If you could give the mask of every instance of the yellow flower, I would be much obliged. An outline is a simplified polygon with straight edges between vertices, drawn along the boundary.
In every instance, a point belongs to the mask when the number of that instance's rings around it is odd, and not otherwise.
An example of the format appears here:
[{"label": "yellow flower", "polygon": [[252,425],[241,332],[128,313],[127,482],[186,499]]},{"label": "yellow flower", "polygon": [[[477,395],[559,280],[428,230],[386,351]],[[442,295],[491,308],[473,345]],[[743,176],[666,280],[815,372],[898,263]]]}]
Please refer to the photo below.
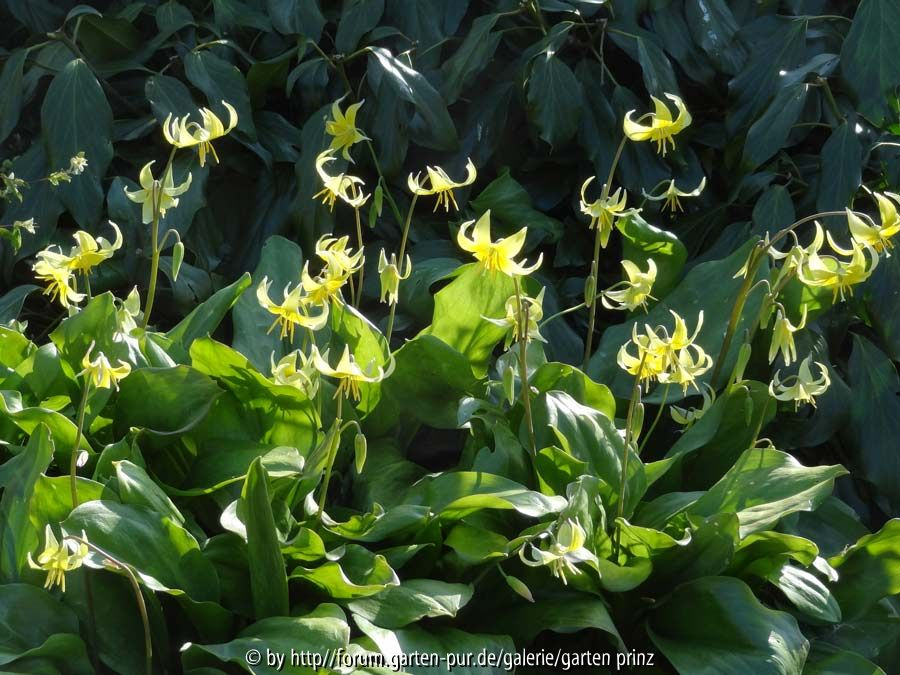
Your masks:
[{"label": "yellow flower", "polygon": [[322,197],[322,203],[333,209],[335,203],[338,198],[354,208],[360,208],[369,198],[357,185],[361,186],[365,184],[361,178],[341,173],[334,176],[329,175],[324,169],[326,164],[335,160],[334,151],[330,149],[324,151],[317,156],[315,164],[317,172],[324,185],[323,189],[314,195],[313,200]]},{"label": "yellow flower", "polygon": [[325,130],[332,138],[330,149],[341,152],[345,160],[352,161],[348,150],[356,143],[363,140],[370,140],[356,126],[356,116],[364,101],[353,104],[347,107],[346,112],[342,113],[339,106],[340,99],[332,104],[332,119],[325,122]]},{"label": "yellow flower", "polygon": [[820,374],[816,379],[811,372],[812,356],[807,356],[800,364],[797,374],[789,376],[782,381],[779,377],[780,370],[775,373],[769,387],[770,396],[782,401],[795,401],[795,408],[799,406],[801,402],[808,402],[815,407],[815,397],[820,395],[826,391],[831,383],[827,368],[822,364],[817,362],[813,365],[819,366]]},{"label": "yellow flower", "polygon": [[426,179],[420,179],[420,173],[408,175],[408,186],[411,192],[420,196],[436,195],[437,199],[434,208],[435,212],[439,206],[443,205],[448,212],[451,202],[456,210],[459,208],[452,190],[470,185],[475,181],[477,173],[476,168],[469,158],[466,166],[467,176],[462,182],[454,182],[441,167],[426,167],[426,175],[429,187],[425,187]]},{"label": "yellow flower", "polygon": [[[510,343],[520,341],[521,323],[519,319],[519,305],[517,296],[513,295],[508,298],[505,304],[505,317],[499,318],[481,317],[489,322],[500,327],[507,328],[509,332],[504,346],[509,349]],[[539,323],[543,316],[543,310],[542,305],[546,288],[542,288],[539,294],[534,298],[524,295],[521,298],[523,314],[527,308],[528,318],[528,323],[525,337],[527,341],[534,340],[547,342],[539,332]]]},{"label": "yellow flower", "polygon": [[609,309],[633,311],[639,307],[646,309],[646,304],[648,299],[656,300],[650,294],[657,275],[657,267],[653,258],[648,258],[648,272],[643,272],[631,261],[625,260],[621,263],[629,280],[618,282],[602,293],[602,304]]},{"label": "yellow flower", "polygon": [[275,319],[269,328],[267,334],[279,325],[281,338],[289,337],[289,342],[293,342],[296,325],[313,330],[319,330],[326,323],[328,316],[328,305],[322,305],[318,314],[310,314],[309,310],[314,303],[305,295],[302,284],[298,284],[292,289],[290,284],[286,285],[283,291],[283,300],[281,304],[276,304],[271,301],[268,291],[272,283],[265,276],[257,288],[257,300],[262,307],[275,316]]},{"label": "yellow flower", "polygon": [[685,197],[695,197],[700,195],[705,187],[706,179],[704,176],[700,183],[694,190],[688,191],[683,191],[678,189],[675,184],[675,180],[670,180],[667,188],[662,194],[655,196],[643,192],[644,197],[648,200],[653,201],[658,201],[665,200],[663,207],[664,211],[667,207],[670,211],[684,211],[678,198]]},{"label": "yellow flower", "polygon": [[119,227],[110,220],[110,225],[115,233],[115,241],[111,243],[103,237],[96,238],[84,231],[77,231],[74,235],[76,246],[71,249],[69,256],[71,261],[69,265],[71,269],[87,274],[93,267],[112,257],[115,251],[121,248],[123,240]]},{"label": "yellow flower", "polygon": [[348,276],[339,274],[326,265],[321,274],[315,277],[309,274],[307,260],[301,273],[301,284],[308,297],[309,301],[314,305],[326,304],[330,301],[342,302],[341,290],[348,280]]},{"label": "yellow flower", "polygon": [[615,192],[605,198],[599,198],[592,202],[587,202],[586,191],[587,187],[596,178],[592,176],[583,183],[581,190],[580,211],[590,217],[589,229],[599,227],[601,235],[601,247],[606,248],[613,227],[614,219],[638,213],[640,209],[626,209],[627,193],[622,188],[618,188]]},{"label": "yellow flower", "polygon": [[673,420],[687,429],[704,416],[712,406],[716,399],[716,393],[709,384],[703,383],[701,387],[701,392],[703,401],[700,408],[691,407],[689,408],[684,408],[672,405],[669,411]]},{"label": "yellow flower", "polygon": [[713,360],[699,345],[691,344],[672,352],[669,358],[669,367],[667,371],[660,374],[659,379],[660,383],[681,384],[685,393],[690,385],[695,385],[696,378],[703,374],[711,368]]},{"label": "yellow flower", "polygon": [[879,206],[881,224],[876,226],[868,217],[861,218],[849,209],[847,211],[849,230],[854,241],[862,245],[869,245],[877,252],[893,248],[893,243],[889,240],[900,231],[900,219],[895,202],[900,203],[900,195],[888,192],[883,194],[873,193]]},{"label": "yellow flower", "polygon": [[337,238],[326,235],[318,240],[315,247],[316,254],[324,261],[329,269],[337,276],[349,276],[359,270],[364,261],[362,249],[353,254],[347,247],[349,240],[348,236]]},{"label": "yellow flower", "polygon": [[[318,390],[319,384],[319,374],[312,362],[302,351],[297,350],[280,359],[276,365],[274,358],[274,351],[270,356],[272,377],[276,384],[293,387],[300,390],[310,399],[314,398]],[[299,356],[301,364],[298,369],[297,362]]]},{"label": "yellow flower", "polygon": [[797,352],[794,340],[794,333],[804,328],[807,320],[807,309],[805,304],[802,309],[802,316],[798,325],[793,325],[785,314],[781,305],[777,308],[776,315],[769,352],[769,363],[773,363],[779,352],[782,353],[784,362],[787,366],[797,359]]},{"label": "yellow flower", "polygon": [[91,353],[95,345],[93,340],[82,360],[83,369],[78,375],[85,375],[88,381],[98,389],[102,388],[109,389],[115,387],[118,391],[118,382],[128,376],[131,371],[131,366],[120,359],[118,367],[114,367],[103,352],[98,352],[97,357],[91,361]]},{"label": "yellow flower", "polygon": [[33,266],[33,270],[37,279],[47,283],[47,288],[42,292],[50,297],[52,301],[59,300],[62,306],[68,309],[71,305],[80,303],[84,298],[84,294],[76,292],[74,274],[68,265],[69,259],[61,254],[52,252],[48,249],[39,253],[37,262]]},{"label": "yellow flower", "polygon": [[142,221],[146,224],[152,222],[157,212],[162,218],[168,209],[177,207],[179,202],[178,197],[188,190],[192,181],[192,175],[189,173],[185,182],[176,187],[174,183],[171,165],[167,170],[162,181],[154,179],[151,169],[154,160],[142,167],[139,177],[139,181],[142,189],[135,191],[124,190],[127,198],[133,202],[142,204]]},{"label": "yellow flower", "polygon": [[[56,585],[65,593],[65,573],[80,568],[88,552],[88,546],[83,542],[76,542],[69,539],[60,544],[53,533],[51,526],[47,524],[45,528],[45,545],[43,551],[38,555],[37,562],[33,559],[31,553],[27,553],[27,561],[30,568],[47,572],[44,588],[49,589]],[[82,531],[82,540],[86,540],[86,535]]]},{"label": "yellow flower", "polygon": [[[651,96],[655,107],[655,112],[646,114],[636,121],[631,118],[635,111],[631,110],[626,114],[623,125],[624,133],[630,139],[637,142],[649,140],[656,142],[658,153],[665,156],[668,144],[675,148],[674,136],[691,124],[692,119],[682,99],[678,96],[666,93],[665,96],[674,103],[678,113],[677,117],[673,120],[671,112],[668,107],[663,101]],[[639,122],[647,117],[650,117],[650,125],[644,125]]]},{"label": "yellow flower", "polygon": [[[542,253],[535,264],[529,267],[515,261],[514,257],[519,254],[524,245],[527,233],[527,226],[510,236],[492,243],[490,235],[490,209],[476,221],[472,220],[465,222],[461,225],[457,235],[457,244],[465,251],[472,253],[477,260],[481,262],[485,270],[493,272],[499,271],[510,276],[524,276],[530,274],[540,267],[542,260]],[[473,226],[471,239],[467,236],[469,229]]]},{"label": "yellow flower", "polygon": [[408,254],[405,258],[404,272],[401,271],[398,265],[396,253],[392,253],[389,261],[381,248],[378,265],[378,270],[380,281],[380,302],[386,302],[390,305],[396,305],[399,300],[399,289],[400,281],[406,279],[410,276],[412,269],[412,264]]},{"label": "yellow flower", "polygon": [[[643,333],[639,333],[635,322],[632,327],[632,337],[630,341],[621,346],[617,354],[617,363],[624,370],[630,374],[638,377],[643,382],[648,384],[653,380],[658,379],[666,370],[668,363],[666,343],[657,335],[655,331],[645,324]],[[637,348],[637,355],[632,355],[630,349],[631,344]]]},{"label": "yellow flower", "polygon": [[[852,295],[852,287],[868,279],[878,263],[878,253],[870,246],[861,244],[852,240],[850,249],[844,249],[835,243],[829,231],[827,238],[832,249],[839,254],[850,258],[845,262],[833,256],[814,253],[806,255],[797,272],[798,277],[802,283],[810,287],[832,288],[834,301],[840,296],[843,301],[845,294]],[[870,253],[867,259],[865,252]]]},{"label": "yellow flower", "polygon": [[395,363],[392,356],[386,370],[381,366],[376,366],[373,359],[365,368],[360,367],[350,352],[349,347],[345,345],[342,355],[337,365],[333,369],[328,362],[328,350],[323,354],[319,353],[317,347],[313,345],[310,357],[317,370],[322,374],[339,380],[335,398],[341,395],[359,401],[361,396],[360,383],[374,383],[382,381],[392,373]]},{"label": "yellow flower", "polygon": [[526,546],[519,548],[519,557],[524,564],[531,567],[548,566],[552,574],[567,585],[567,574],[576,575],[580,574],[580,570],[576,567],[576,563],[586,562],[596,560],[596,556],[585,547],[586,533],[577,520],[567,518],[559,525],[555,534],[549,534],[550,543],[548,549],[542,549],[531,544],[527,544],[530,556],[525,556]]},{"label": "yellow flower", "polygon": [[198,146],[199,162],[201,167],[205,166],[206,156],[208,152],[218,165],[219,159],[211,142],[226,135],[237,126],[238,118],[236,110],[228,103],[222,100],[223,105],[229,113],[229,123],[227,129],[218,116],[207,108],[202,108],[198,111],[202,120],[202,125],[195,122],[189,122],[190,115],[186,115],[182,118],[174,118],[170,112],[163,125],[163,132],[166,139],[171,145],[180,148]]}]

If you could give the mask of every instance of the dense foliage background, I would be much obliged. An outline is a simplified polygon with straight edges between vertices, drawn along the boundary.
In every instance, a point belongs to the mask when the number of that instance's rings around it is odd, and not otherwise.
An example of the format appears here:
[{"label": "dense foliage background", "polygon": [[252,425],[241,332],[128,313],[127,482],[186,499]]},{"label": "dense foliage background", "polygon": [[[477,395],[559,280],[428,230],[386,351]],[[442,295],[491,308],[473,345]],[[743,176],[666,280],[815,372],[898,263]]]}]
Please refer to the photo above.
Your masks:
[{"label": "dense foliage background", "polygon": [[[72,574],[66,596],[39,591],[40,577],[22,565],[26,551],[37,551],[46,522],[81,530],[141,573],[153,626],[158,670],[206,672],[240,662],[253,636],[284,649],[346,643],[346,633],[368,650],[395,640],[406,649],[556,648],[657,651],[659,672],[862,673],[892,672],[900,662],[900,527],[900,398],[900,255],[884,257],[874,274],[843,303],[793,288],[794,309],[806,303],[817,319],[798,339],[800,353],[828,364],[832,385],[814,408],[766,407],[768,334],[758,331],[744,391],[721,396],[713,415],[684,434],[665,414],[641,457],[649,475],[626,560],[607,560],[596,580],[567,586],[511,560],[505,571],[526,580],[537,602],[531,605],[508,588],[492,563],[531,520],[556,513],[556,496],[606,522],[579,494],[606,494],[570,464],[534,483],[521,459],[520,412],[458,405],[484,397],[484,378],[500,379],[492,343],[471,326],[486,312],[501,313],[508,289],[486,299],[457,268],[469,259],[453,242],[459,223],[491,210],[496,234],[528,227],[527,254],[546,256],[535,282],[546,286],[544,316],[582,302],[593,238],[577,205],[584,178],[608,175],[627,110],[647,111],[650,96],[683,96],[694,121],[664,158],[648,143],[626,145],[616,177],[634,207],[669,178],[688,191],[706,177],[706,189],[673,214],[649,200],[602,254],[598,288],[621,279],[620,259],[661,261],[653,318],[705,310],[704,339],[714,356],[730,314],[748,241],[817,211],[877,209],[868,192],[900,187],[900,5],[894,0],[833,1],[681,0],[508,0],[235,0],[140,2],[1,0],[0,5],[0,136],[4,175],[26,180],[20,198],[6,194],[2,225],[33,218],[38,228],[16,247],[0,240],[0,322],[27,321],[25,332],[3,328],[0,472],[0,618],[0,666],[14,672],[91,672],[85,644],[97,644],[101,669],[142,672],[141,628],[125,576],[92,571],[102,621],[88,633],[82,570]],[[248,287],[267,275],[278,287],[295,280],[321,234],[355,234],[352,211],[339,204],[333,211],[311,198],[322,188],[314,167],[333,100],[364,102],[356,123],[372,140],[356,147],[352,172],[384,194],[363,209],[367,255],[362,314],[383,328],[388,310],[378,302],[377,249],[396,250],[410,199],[406,176],[437,164],[459,179],[469,157],[478,169],[477,182],[456,192],[459,213],[418,205],[410,232],[413,275],[402,286],[393,348],[423,331],[442,339],[410,342],[381,398],[360,407],[370,454],[365,472],[346,471],[333,499],[337,524],[321,537],[297,523],[303,461],[321,437],[308,406],[268,383],[270,355],[287,353]],[[588,318],[582,310],[547,324],[546,365],[538,381],[537,420],[561,430],[594,477],[609,469],[591,448],[617,443],[631,382],[614,361],[634,318],[602,310],[586,379],[579,370]],[[192,172],[193,186],[163,222],[179,232],[187,253],[177,281],[164,277],[153,319],[158,339],[118,339],[114,299],[148,284],[148,228],[123,188],[136,189],[140,167],[169,153],[159,124],[207,105],[224,117],[223,100],[238,110],[238,129],[215,144],[222,163],[200,167],[190,152],[175,161],[176,182]],[[31,267],[36,252],[80,229],[109,237],[108,218],[121,226],[126,244],[92,278],[94,301],[71,319],[36,286]],[[91,338],[137,366],[118,394],[90,405],[83,503],[73,514],[65,480],[80,389],[76,374]],[[351,313],[332,322],[332,346],[386,347],[373,327]],[[290,576],[291,625],[264,624],[288,609],[288,588],[259,587],[273,551]],[[60,186],[42,179],[83,150],[88,169]],[[480,504],[455,502],[482,489],[481,474],[496,479]],[[748,449],[758,422],[776,450]],[[821,221],[836,237],[846,237],[845,219]],[[345,544],[343,568],[322,556]],[[560,443],[544,428],[540,447]]]}]

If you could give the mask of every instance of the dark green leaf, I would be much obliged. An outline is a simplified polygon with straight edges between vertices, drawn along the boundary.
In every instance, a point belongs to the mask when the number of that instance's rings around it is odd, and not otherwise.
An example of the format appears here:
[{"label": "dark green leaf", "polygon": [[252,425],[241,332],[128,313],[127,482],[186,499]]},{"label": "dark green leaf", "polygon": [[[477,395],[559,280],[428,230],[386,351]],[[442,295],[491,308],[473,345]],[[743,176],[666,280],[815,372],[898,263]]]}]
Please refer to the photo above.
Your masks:
[{"label": "dark green leaf", "polygon": [[540,137],[554,149],[558,148],[574,136],[578,128],[582,109],[581,94],[581,87],[570,67],[550,51],[540,55],[535,59],[527,89],[529,116],[539,130]]}]

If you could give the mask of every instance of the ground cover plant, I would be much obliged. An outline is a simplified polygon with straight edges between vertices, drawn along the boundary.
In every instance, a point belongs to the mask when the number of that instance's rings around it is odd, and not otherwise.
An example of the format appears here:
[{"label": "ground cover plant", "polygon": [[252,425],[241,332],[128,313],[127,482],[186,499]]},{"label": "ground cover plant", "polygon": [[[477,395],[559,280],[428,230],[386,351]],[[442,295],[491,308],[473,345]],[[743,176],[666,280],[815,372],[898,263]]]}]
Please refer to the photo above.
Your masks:
[{"label": "ground cover plant", "polygon": [[872,675],[900,669],[900,460],[895,447],[900,428],[900,258],[893,249],[900,227],[900,7],[894,1],[590,0],[236,0],[90,3],[5,0],[0,3],[0,199],[0,441],[0,671],[23,673],[385,673],[618,672]]}]

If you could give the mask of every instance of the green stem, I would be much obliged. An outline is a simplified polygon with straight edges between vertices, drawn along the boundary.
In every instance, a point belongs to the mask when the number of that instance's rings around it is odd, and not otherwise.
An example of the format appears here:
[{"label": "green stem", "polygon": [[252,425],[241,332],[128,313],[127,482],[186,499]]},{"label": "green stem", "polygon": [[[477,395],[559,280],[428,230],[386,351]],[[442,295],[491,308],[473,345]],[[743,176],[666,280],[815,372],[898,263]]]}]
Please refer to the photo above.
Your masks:
[{"label": "green stem", "polygon": [[577,305],[560,311],[543,320],[540,325],[542,327],[550,322],[567,314],[577,311],[586,306],[584,302],[582,302]]},{"label": "green stem", "polygon": [[[595,239],[591,272],[593,276],[595,288],[588,305],[589,317],[588,331],[586,336],[585,349],[582,365],[582,370],[586,370],[591,356],[596,317],[596,303],[598,295],[596,288],[598,280],[601,243],[601,232],[600,223],[598,223]],[[611,165],[607,179],[602,188],[600,200],[604,200],[608,198],[616,169],[627,140],[624,135],[618,146]]]},{"label": "green stem", "polygon": [[151,224],[151,265],[149,283],[147,296],[142,324],[142,328],[147,329],[155,299],[161,249],[159,239],[160,206],[162,186],[168,173],[171,169],[177,147],[173,147],[171,151],[165,168],[159,181],[159,192],[154,188],[154,214]]},{"label": "green stem", "polygon": [[638,455],[641,455],[648,441],[661,418],[667,399],[671,383],[667,382],[664,388],[663,397],[656,415],[652,423],[638,449]]},{"label": "green stem", "polygon": [[[621,484],[617,508],[617,520],[623,518],[627,484],[627,472],[629,456],[629,451],[632,441],[632,432],[634,411],[640,398],[640,380],[648,352],[645,351],[643,355],[633,382],[626,419],[626,430],[624,442],[622,463]],[[618,558],[620,542],[620,529],[617,525],[614,542],[614,556]]]},{"label": "green stem", "polygon": [[397,222],[401,222],[402,216],[399,208],[391,193],[387,182],[384,176],[372,143],[370,139],[365,139],[365,143],[369,150],[374,166],[379,177],[379,181],[383,188],[383,193],[388,203]]},{"label": "green stem", "polygon": [[92,300],[92,292],[89,275],[89,272],[85,271],[84,276],[85,285],[85,289],[88,301]]},{"label": "green stem", "polygon": [[77,477],[77,463],[83,431],[87,403],[90,386],[90,380],[86,379],[79,406],[77,416],[77,424],[75,440],[70,459],[70,480],[72,503],[72,510],[78,506]]},{"label": "green stem", "polygon": [[337,399],[337,408],[335,421],[331,431],[331,435],[326,463],[326,471],[321,493],[319,499],[316,517],[317,522],[321,522],[324,511],[325,503],[332,474],[333,467],[340,444],[342,414],[343,392],[339,391]]},{"label": "green stem", "polygon": [[522,301],[521,285],[518,277],[514,277],[517,312],[517,320],[519,324],[518,347],[518,356],[521,386],[521,397],[525,414],[525,419],[528,432],[532,458],[537,457],[536,442],[530,399],[530,386],[528,381],[527,362],[527,352],[529,309]]},{"label": "green stem", "polygon": [[[364,278],[364,260],[360,265],[356,297],[354,305],[358,310],[361,300]],[[361,222],[359,208],[354,208],[355,215],[358,250],[363,251],[363,240]]]},{"label": "green stem", "polygon": [[[412,216],[417,200],[418,195],[414,193],[412,198],[403,227],[399,252],[399,266],[404,266],[405,253]],[[386,334],[387,343],[390,344],[393,328],[397,303],[393,303],[390,308]],[[403,271],[401,268],[400,274],[402,277]]]}]

